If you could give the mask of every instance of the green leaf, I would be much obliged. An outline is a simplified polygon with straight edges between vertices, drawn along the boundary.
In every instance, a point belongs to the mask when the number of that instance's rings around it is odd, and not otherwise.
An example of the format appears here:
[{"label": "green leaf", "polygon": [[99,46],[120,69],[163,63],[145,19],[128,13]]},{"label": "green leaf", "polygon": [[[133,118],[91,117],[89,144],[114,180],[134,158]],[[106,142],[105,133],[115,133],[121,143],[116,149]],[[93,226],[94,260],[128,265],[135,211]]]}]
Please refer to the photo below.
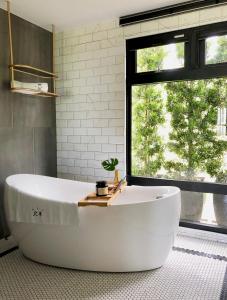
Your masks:
[{"label": "green leaf", "polygon": [[114,171],[116,166],[117,166],[119,162],[117,158],[110,158],[110,160],[106,160],[102,162],[102,165],[105,170],[110,171]]}]

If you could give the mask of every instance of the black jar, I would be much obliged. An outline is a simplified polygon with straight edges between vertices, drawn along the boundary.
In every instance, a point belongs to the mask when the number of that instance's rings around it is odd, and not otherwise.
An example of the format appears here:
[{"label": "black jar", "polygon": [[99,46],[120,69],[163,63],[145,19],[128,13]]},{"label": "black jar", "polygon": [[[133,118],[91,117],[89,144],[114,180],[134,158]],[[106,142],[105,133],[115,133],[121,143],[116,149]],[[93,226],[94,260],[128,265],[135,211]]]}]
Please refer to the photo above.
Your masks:
[{"label": "black jar", "polygon": [[96,184],[96,195],[99,196],[107,196],[108,194],[108,185],[106,181],[97,181]]}]

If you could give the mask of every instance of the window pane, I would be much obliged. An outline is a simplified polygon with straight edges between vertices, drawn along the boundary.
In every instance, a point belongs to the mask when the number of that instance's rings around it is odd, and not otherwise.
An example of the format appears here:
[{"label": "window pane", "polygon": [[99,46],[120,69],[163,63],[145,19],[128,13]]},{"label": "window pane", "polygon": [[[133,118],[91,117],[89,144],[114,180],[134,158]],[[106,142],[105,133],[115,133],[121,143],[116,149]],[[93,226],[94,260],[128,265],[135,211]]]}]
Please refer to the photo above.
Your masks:
[{"label": "window pane", "polygon": [[227,183],[227,146],[226,121],[227,79],[219,79],[188,81],[172,82],[133,86],[132,111],[132,174],[138,176],[162,178],[181,180]]},{"label": "window pane", "polygon": [[164,70],[174,69],[179,68],[183,68],[184,66],[184,43],[174,43],[166,45],[148,48],[137,50],[137,72],[157,71]]},{"label": "window pane", "polygon": [[208,64],[214,64],[227,62],[227,35],[222,35],[224,36],[214,36],[206,39],[205,42],[205,63]]},{"label": "window pane", "polygon": [[225,195],[217,194],[213,194],[213,199],[214,217],[214,221],[217,225],[222,226],[227,228],[227,196]]},{"label": "window pane", "polygon": [[183,191],[181,193],[181,220],[191,221],[195,222],[199,222],[203,224],[214,225],[222,226],[227,228],[227,196],[219,194],[203,193]]}]

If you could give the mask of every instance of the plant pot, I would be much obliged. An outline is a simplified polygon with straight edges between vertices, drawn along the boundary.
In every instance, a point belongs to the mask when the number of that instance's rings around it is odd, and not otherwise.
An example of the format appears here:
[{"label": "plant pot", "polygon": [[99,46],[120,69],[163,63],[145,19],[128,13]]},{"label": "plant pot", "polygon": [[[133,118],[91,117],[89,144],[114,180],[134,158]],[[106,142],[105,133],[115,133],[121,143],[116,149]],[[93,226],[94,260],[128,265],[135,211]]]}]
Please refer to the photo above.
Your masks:
[{"label": "plant pot", "polygon": [[227,227],[227,195],[215,194],[213,196],[213,203],[216,220],[217,224],[223,226]]},{"label": "plant pot", "polygon": [[204,200],[203,197],[203,193],[196,192],[182,191],[181,202],[181,219],[182,219],[199,222],[201,218],[203,207]]}]

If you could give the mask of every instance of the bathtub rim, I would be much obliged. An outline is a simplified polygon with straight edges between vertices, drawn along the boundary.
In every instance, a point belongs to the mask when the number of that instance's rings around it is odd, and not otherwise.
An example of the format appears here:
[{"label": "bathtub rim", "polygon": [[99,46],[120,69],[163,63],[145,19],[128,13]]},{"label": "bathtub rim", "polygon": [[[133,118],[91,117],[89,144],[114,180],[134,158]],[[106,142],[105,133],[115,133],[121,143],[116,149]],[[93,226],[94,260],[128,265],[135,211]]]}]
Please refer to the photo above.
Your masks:
[{"label": "bathtub rim", "polygon": [[[42,175],[37,174],[19,173],[18,174],[14,174],[9,176],[5,179],[4,201],[6,201],[6,187],[7,185],[10,189],[11,188],[17,192],[33,198],[42,201],[51,201],[55,202],[57,201],[62,203],[75,204],[79,209],[84,208],[77,206],[78,202],[72,202],[60,201],[50,197],[41,196],[43,197],[38,196],[34,193],[25,191],[24,192],[23,187],[19,188],[15,186],[9,182],[11,178],[12,179],[21,176],[25,176],[41,178],[47,178],[54,181],[65,182],[77,183],[88,184],[94,185],[94,189],[95,187],[95,183],[73,180],[61,178]],[[159,198],[153,198],[151,199],[138,202],[118,203],[117,203],[113,201],[113,204],[109,206],[100,208],[107,208],[119,206],[123,206],[147,204],[162,201],[171,197],[177,196],[181,191],[178,187],[172,186],[146,186],[132,185],[132,187],[137,187],[141,188],[145,190],[147,189],[164,188],[169,189],[172,191],[169,193],[163,193],[163,195],[167,195]],[[97,206],[87,206],[89,207],[93,207],[95,208]]]}]

